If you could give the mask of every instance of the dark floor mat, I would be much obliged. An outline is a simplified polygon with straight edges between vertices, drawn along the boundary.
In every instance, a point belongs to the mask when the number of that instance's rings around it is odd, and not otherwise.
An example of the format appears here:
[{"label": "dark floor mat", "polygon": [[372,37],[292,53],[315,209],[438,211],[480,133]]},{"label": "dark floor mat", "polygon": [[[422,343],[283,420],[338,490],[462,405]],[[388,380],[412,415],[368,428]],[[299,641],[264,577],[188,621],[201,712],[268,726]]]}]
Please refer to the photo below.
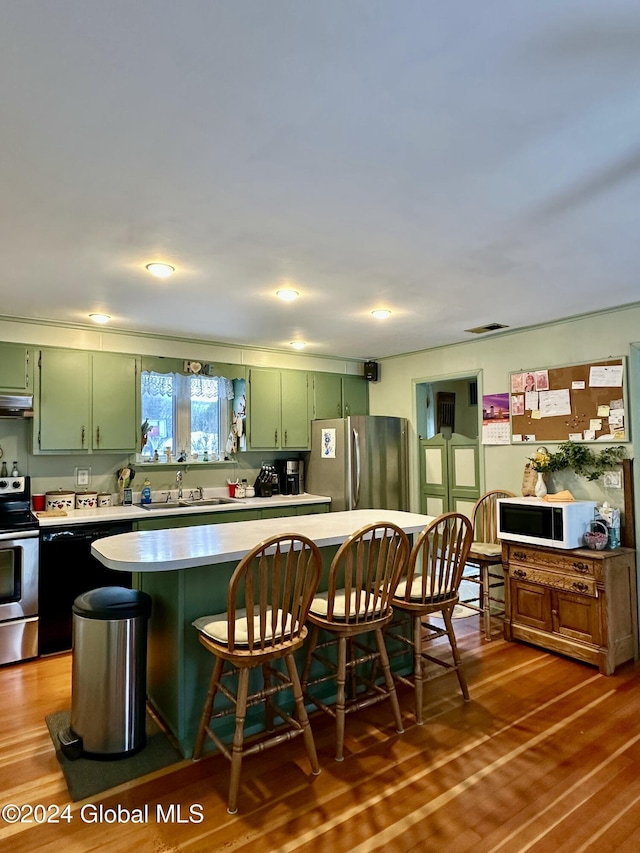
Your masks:
[{"label": "dark floor mat", "polygon": [[70,722],[70,711],[63,711],[46,716],[45,720],[56,751],[57,758],[61,765],[71,798],[75,801],[84,799],[182,760],[182,756],[148,713],[146,719],[147,743],[141,751],[132,756],[116,760],[95,760],[82,757],[76,760],[70,760],[61,752],[58,737],[58,732],[68,727]]}]

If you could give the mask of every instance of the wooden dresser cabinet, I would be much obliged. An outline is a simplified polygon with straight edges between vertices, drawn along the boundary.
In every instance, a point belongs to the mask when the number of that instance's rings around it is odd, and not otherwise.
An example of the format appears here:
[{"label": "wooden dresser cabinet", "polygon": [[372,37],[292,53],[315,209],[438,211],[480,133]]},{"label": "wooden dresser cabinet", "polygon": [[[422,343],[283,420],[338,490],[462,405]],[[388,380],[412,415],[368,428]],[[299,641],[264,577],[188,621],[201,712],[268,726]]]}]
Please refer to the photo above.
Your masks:
[{"label": "wooden dresser cabinet", "polygon": [[579,549],[569,551],[510,542],[503,544],[506,609],[504,627],[504,639],[525,641],[597,666],[602,674],[609,675],[622,663],[638,657],[638,631],[635,550],[627,548],[599,551]]}]

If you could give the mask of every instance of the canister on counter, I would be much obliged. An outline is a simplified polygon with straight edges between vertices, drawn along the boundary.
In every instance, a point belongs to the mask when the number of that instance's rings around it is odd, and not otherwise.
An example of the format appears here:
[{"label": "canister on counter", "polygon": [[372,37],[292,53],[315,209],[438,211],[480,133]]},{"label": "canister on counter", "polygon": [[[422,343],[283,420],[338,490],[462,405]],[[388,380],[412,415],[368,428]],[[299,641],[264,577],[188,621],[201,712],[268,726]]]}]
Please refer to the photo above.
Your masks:
[{"label": "canister on counter", "polygon": [[45,507],[47,511],[52,510],[58,510],[73,509],[75,505],[75,493],[72,491],[64,491],[60,489],[53,491],[48,491],[45,493],[46,501]]},{"label": "canister on counter", "polygon": [[107,507],[112,506],[112,495],[109,493],[99,493],[98,496],[97,503],[98,507]]},{"label": "canister on counter", "polygon": [[87,491],[76,493],[75,500],[75,509],[95,509],[97,506],[97,502],[98,496],[96,492]]}]

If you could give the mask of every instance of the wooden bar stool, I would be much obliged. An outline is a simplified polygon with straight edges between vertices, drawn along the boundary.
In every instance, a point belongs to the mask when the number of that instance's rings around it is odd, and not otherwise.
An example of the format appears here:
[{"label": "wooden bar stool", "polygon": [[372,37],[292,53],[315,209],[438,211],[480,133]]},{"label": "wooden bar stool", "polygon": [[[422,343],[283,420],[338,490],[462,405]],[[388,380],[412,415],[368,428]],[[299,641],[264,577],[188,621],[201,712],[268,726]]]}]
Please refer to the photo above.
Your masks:
[{"label": "wooden bar stool", "polygon": [[[387,634],[398,642],[414,646],[414,668],[413,679],[396,674],[394,678],[415,688],[416,716],[418,724],[423,724],[423,684],[433,676],[425,679],[425,669],[429,662],[436,664],[448,671],[455,671],[465,700],[469,699],[468,687],[462,669],[452,621],[453,610],[458,601],[458,591],[472,538],[472,527],[468,517],[458,513],[446,513],[433,520],[417,537],[410,554],[406,575],[399,583],[392,603],[395,610],[412,618],[412,630],[410,638],[400,632],[401,620],[394,622]],[[448,637],[453,661],[430,654],[428,642],[442,636]],[[441,628],[428,621],[426,617],[441,612],[445,627]]]},{"label": "wooden bar stool", "polygon": [[[242,760],[244,755],[251,755],[302,734],[314,776],[319,773],[319,765],[294,657],[307,636],[306,617],[319,580],[322,562],[318,547],[307,537],[291,533],[273,537],[260,543],[239,562],[229,583],[226,612],[199,618],[194,623],[203,646],[215,656],[215,663],[194,749],[194,760],[200,759],[206,736],[231,763],[228,808],[230,814],[236,813]],[[265,704],[265,734],[245,746],[244,728],[248,707]],[[235,714],[235,732],[232,745],[225,744],[214,727],[215,720]],[[292,690],[297,720],[275,701],[276,695],[286,689]],[[250,670],[262,668],[263,689],[249,694]],[[214,701],[220,692],[231,703],[214,714]],[[278,659],[284,659],[286,671],[274,665]],[[274,730],[274,721],[278,717],[285,723]],[[228,676],[237,676],[237,692],[231,690],[235,681]]]},{"label": "wooden bar stool", "polygon": [[[345,721],[346,714],[369,706],[386,699],[390,700],[397,731],[403,733],[401,714],[382,631],[393,615],[391,601],[395,588],[408,559],[409,541],[403,530],[391,523],[379,522],[364,527],[352,534],[338,549],[329,569],[328,590],[317,594],[311,605],[308,618],[312,626],[302,682],[306,698],[336,719],[336,761],[343,761]],[[310,688],[336,680],[336,701],[335,708],[322,701]],[[323,675],[310,680],[312,660],[320,663]],[[365,645],[357,639],[371,633],[375,636],[375,646]],[[384,676],[384,685],[377,684],[375,678],[379,662]],[[318,643],[320,629],[332,635],[329,641]],[[331,648],[337,649],[337,663],[327,654]],[[363,671],[364,664],[372,663],[369,677]],[[350,694],[347,699],[347,675],[349,675]]]},{"label": "wooden bar stool", "polygon": [[495,589],[504,588],[504,573],[502,567],[502,547],[497,535],[497,500],[501,498],[515,497],[514,493],[504,490],[492,490],[482,495],[475,504],[472,514],[473,539],[467,560],[467,566],[478,567],[474,574],[465,574],[464,580],[479,584],[479,603],[477,607],[468,601],[461,602],[466,606],[478,611],[481,615],[486,639],[491,640],[491,627],[492,605],[494,605],[493,616],[500,616],[504,614],[504,598],[500,599],[493,593]]}]

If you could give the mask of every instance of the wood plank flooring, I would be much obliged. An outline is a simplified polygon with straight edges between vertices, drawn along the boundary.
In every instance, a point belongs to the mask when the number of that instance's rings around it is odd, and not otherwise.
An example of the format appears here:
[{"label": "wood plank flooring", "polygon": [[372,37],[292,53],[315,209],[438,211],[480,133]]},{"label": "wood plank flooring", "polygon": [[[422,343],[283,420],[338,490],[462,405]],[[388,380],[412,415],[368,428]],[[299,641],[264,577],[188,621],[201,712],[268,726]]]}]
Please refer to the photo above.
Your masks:
[{"label": "wood plank flooring", "polygon": [[[518,643],[483,639],[477,616],[455,621],[472,696],[468,704],[462,701],[455,676],[447,675],[426,685],[427,722],[415,725],[411,690],[399,691],[406,733],[397,735],[386,703],[348,717],[344,763],[333,761],[333,722],[318,713],[311,718],[321,765],[321,775],[313,777],[300,739],[244,761],[239,815],[225,813],[229,765],[219,756],[181,763],[81,803],[71,803],[44,721],[45,714],[70,708],[70,656],[61,656],[0,668],[0,787],[2,804],[70,805],[70,821],[56,824],[10,824],[0,818],[0,846],[15,853],[42,851],[137,853],[256,851],[355,853],[430,851],[462,853],[579,853],[602,850],[635,853],[640,849],[640,666],[629,663],[607,678],[592,667]],[[148,805],[148,823],[91,822],[99,804],[108,809],[141,809]],[[175,803],[174,820],[164,823],[156,809],[167,815]],[[198,821],[189,823],[190,807]]]}]

